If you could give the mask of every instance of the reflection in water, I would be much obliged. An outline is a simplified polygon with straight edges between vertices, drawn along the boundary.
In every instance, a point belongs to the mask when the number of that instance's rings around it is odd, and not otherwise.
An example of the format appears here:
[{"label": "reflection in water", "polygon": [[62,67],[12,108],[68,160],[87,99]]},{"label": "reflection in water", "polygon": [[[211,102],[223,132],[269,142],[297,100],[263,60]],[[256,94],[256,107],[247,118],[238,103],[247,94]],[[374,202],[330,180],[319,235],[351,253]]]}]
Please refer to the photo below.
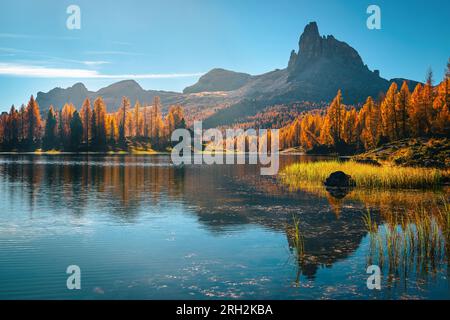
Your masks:
[{"label": "reflection in water", "polygon": [[342,199],[346,197],[354,188],[352,187],[332,187],[326,186],[326,191],[335,199]]},{"label": "reflection in water", "polygon": [[[388,276],[395,275],[402,269],[404,278],[416,278],[419,271],[435,278],[438,286],[442,287],[443,262],[448,263],[448,227],[434,215],[432,220],[422,213],[419,218],[405,212],[405,208],[420,207],[437,209],[447,191],[364,191],[357,189],[331,194],[322,188],[286,185],[276,177],[262,176],[257,165],[172,166],[168,156],[111,156],[89,155],[32,156],[0,156],[0,193],[4,211],[0,216],[0,240],[11,257],[0,258],[0,271],[14,272],[4,266],[17,264],[13,257],[23,258],[21,231],[26,239],[39,225],[41,234],[48,236],[47,251],[60,254],[69,260],[68,253],[58,249],[58,242],[64,247],[73,240],[70,235],[55,233],[68,227],[90,234],[82,236],[88,248],[78,254],[88,260],[100,256],[115,268],[114,274],[99,270],[95,279],[109,280],[144,273],[147,269],[152,270],[153,280],[146,280],[133,297],[178,298],[232,297],[261,298],[338,298],[377,298],[365,286],[367,263],[379,263]],[[281,167],[297,161],[312,161],[306,157],[281,156]],[[128,261],[117,260],[118,253],[135,262],[134,272],[129,271]],[[416,290],[412,293],[419,296],[433,296],[433,291]],[[367,228],[366,208],[370,209],[371,228]],[[403,287],[395,297],[404,296],[408,291]],[[448,293],[443,295],[438,289],[437,297],[448,298]],[[132,284],[124,283],[123,295]],[[116,242],[123,232],[128,237]],[[178,251],[187,259],[176,256]],[[69,216],[70,220],[55,218]],[[112,282],[120,289],[121,283]]]},{"label": "reflection in water", "polygon": [[[369,236],[369,248],[367,256],[367,265],[378,265],[385,273],[389,289],[395,288],[402,282],[402,290],[407,290],[409,279],[414,279],[414,285],[427,284],[430,279],[435,280],[438,273],[443,272],[449,275],[450,231],[450,207],[447,199],[449,191],[448,187],[443,186],[441,190],[369,190],[361,188],[355,188],[344,190],[337,190],[297,181],[288,181],[282,179],[292,192],[300,190],[327,198],[337,217],[347,202],[357,201],[363,203],[368,212],[362,218]],[[297,229],[295,220],[293,229]],[[300,268],[304,268],[301,262]]]},{"label": "reflection in water", "polygon": [[405,210],[404,214],[390,214],[384,217],[384,222],[380,226],[374,221],[369,210],[364,218],[370,239],[370,249],[368,253],[368,265],[376,264],[386,271],[389,289],[403,283],[403,288],[407,288],[407,281],[411,276],[423,283],[436,279],[436,275],[442,270],[448,270],[450,242],[449,234],[450,226],[450,208],[445,199],[441,203],[429,208],[419,207]]},{"label": "reflection in water", "polygon": [[287,228],[288,239],[290,247],[294,254],[296,262],[299,265],[295,280],[295,283],[298,287],[300,280],[302,274],[302,270],[305,266],[304,262],[305,260],[305,255],[304,238],[302,233],[300,229],[300,222],[298,217],[294,216],[293,219],[293,228]]},{"label": "reflection in water", "polygon": [[[182,197],[183,188],[183,172],[168,165],[166,158],[155,157],[150,163],[139,157],[132,157],[90,156],[71,156],[59,157],[55,161],[52,156],[45,160],[31,156],[21,156],[11,159],[3,159],[0,163],[2,176],[7,177],[11,185],[6,191],[11,193],[20,194],[19,200],[27,200],[32,213],[37,201],[44,203],[50,203],[55,207],[72,209],[74,214],[80,215],[84,213],[92,194],[97,197],[96,201],[111,213],[125,220],[132,220],[142,202],[148,202],[156,206],[161,198],[174,199]],[[59,189],[59,193],[49,192],[40,192],[41,190],[52,191],[54,187]],[[20,189],[16,188],[15,182],[21,182]],[[12,202],[17,197],[11,197]],[[39,198],[35,197],[39,194]]]}]

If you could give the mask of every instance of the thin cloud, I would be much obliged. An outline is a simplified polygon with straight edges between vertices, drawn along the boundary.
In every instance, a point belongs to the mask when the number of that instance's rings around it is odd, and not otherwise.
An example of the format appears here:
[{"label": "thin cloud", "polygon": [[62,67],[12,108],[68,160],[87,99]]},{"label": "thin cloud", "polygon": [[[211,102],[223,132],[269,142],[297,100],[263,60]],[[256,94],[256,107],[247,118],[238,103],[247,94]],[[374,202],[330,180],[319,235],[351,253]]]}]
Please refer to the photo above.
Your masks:
[{"label": "thin cloud", "polygon": [[[47,63],[56,62],[69,63],[80,64],[88,66],[97,66],[101,65],[110,64],[110,62],[102,60],[99,61],[95,60],[79,60],[63,58],[52,56],[45,54],[28,50],[18,49],[14,48],[0,47],[0,54],[3,56],[14,56],[22,54],[27,55],[31,55],[35,58],[37,57],[47,59],[47,60],[39,61],[35,60],[37,59],[31,60],[30,59],[31,63]],[[18,64],[23,63],[22,61]],[[16,62],[17,64],[17,59]]]},{"label": "thin cloud", "polygon": [[142,56],[145,54],[141,53],[132,52],[124,51],[86,51],[85,54],[92,55],[115,55],[134,56]]},{"label": "thin cloud", "polygon": [[90,66],[95,66],[108,64],[111,62],[105,61],[76,61],[79,62],[85,65]]},{"label": "thin cloud", "polygon": [[38,35],[23,34],[5,33],[0,33],[0,38],[21,39],[38,39],[59,40],[77,40],[80,39],[76,37],[58,36]]},{"label": "thin cloud", "polygon": [[[0,38],[19,39],[32,39],[53,40],[79,40],[82,39],[78,37],[66,36],[60,36],[38,35],[24,34],[6,33],[0,33]],[[106,41],[109,43],[115,45],[130,46],[133,44],[132,43],[124,41],[113,40],[111,41]]]},{"label": "thin cloud", "polygon": [[34,78],[67,78],[90,79],[167,79],[174,78],[195,77],[203,75],[205,73],[177,73],[155,74],[102,74],[95,70],[77,69],[56,68],[52,68],[30,65],[24,65],[0,63],[0,75]]},{"label": "thin cloud", "polygon": [[28,50],[19,49],[6,47],[0,47],[0,52],[4,52],[8,53],[17,54],[26,53],[24,54],[32,53],[32,51]]},{"label": "thin cloud", "polygon": [[111,41],[112,44],[119,45],[127,46],[131,46],[132,44],[128,42],[122,41],[112,40],[114,41]]}]

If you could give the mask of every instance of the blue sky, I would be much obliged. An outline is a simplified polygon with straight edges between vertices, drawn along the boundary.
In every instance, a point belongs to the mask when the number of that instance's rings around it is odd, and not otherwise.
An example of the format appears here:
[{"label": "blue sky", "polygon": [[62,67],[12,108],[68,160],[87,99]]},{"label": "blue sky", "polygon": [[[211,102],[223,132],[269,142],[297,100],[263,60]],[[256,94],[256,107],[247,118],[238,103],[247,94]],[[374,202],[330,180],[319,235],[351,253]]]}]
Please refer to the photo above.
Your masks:
[{"label": "blue sky", "polygon": [[[216,67],[257,74],[286,66],[291,49],[298,49],[298,39],[306,24],[316,20],[321,34],[331,34],[356,48],[370,69],[379,69],[384,78],[401,77],[422,81],[429,66],[434,70],[436,80],[441,80],[450,51],[450,2],[441,0],[413,1],[396,1],[330,0],[326,1],[286,0],[269,1],[261,0],[169,0],[160,1],[39,0],[5,0],[0,3],[0,111],[7,110],[12,104],[19,105],[27,101],[30,95],[57,87],[67,87],[81,81],[92,91],[124,78],[134,78],[146,89],[158,89],[180,91],[186,86],[195,83],[200,74]],[[366,9],[371,3],[381,7],[382,30],[369,30],[366,26]],[[67,8],[72,3],[81,8],[81,30],[66,29]]]}]

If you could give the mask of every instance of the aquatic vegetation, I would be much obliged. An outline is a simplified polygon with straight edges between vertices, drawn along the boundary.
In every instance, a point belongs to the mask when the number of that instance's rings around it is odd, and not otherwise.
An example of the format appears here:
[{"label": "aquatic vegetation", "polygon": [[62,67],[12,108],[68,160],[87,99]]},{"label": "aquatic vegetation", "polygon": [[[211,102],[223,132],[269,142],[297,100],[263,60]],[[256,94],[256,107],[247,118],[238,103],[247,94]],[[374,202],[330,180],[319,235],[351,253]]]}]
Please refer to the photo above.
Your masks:
[{"label": "aquatic vegetation", "polygon": [[300,230],[300,221],[298,217],[294,216],[293,218],[294,224],[294,235],[293,244],[297,258],[297,260],[301,260],[304,256],[305,255],[304,244],[304,239],[302,234]]},{"label": "aquatic vegetation", "polygon": [[440,186],[449,173],[445,170],[426,168],[421,168],[390,166],[376,166],[349,161],[342,162],[338,161],[320,161],[316,162],[304,162],[291,165],[285,168],[282,173],[282,179],[288,186],[295,187],[306,183],[318,186],[323,184],[326,178],[333,172],[338,171],[342,171],[350,175],[356,183],[357,187],[372,189],[385,189],[400,188],[404,189],[427,188],[434,188]]},{"label": "aquatic vegetation", "polygon": [[364,216],[363,214],[363,220],[366,227],[369,233],[372,234],[376,232],[377,232],[378,228],[377,223],[374,221],[372,216],[371,215],[370,210],[367,210],[367,212]]},{"label": "aquatic vegetation", "polygon": [[392,285],[396,281],[401,279],[406,283],[407,279],[413,276],[417,278],[425,278],[432,277],[440,270],[447,267],[450,250],[449,226],[450,216],[450,207],[445,197],[436,208],[427,208],[422,206],[406,209],[402,214],[391,212],[387,214],[381,214],[380,218],[384,221],[380,226],[374,220],[374,216],[369,210],[362,218],[365,224],[369,237],[369,250],[367,258],[368,265],[377,264],[387,273],[388,283]]},{"label": "aquatic vegetation", "polygon": [[[300,221],[298,217],[294,215],[293,218],[293,227],[287,225],[287,230],[288,240],[291,240],[290,245],[293,250],[297,264],[301,266],[305,257],[305,253],[304,238],[300,228]],[[295,283],[298,287],[300,280],[301,272],[301,268],[299,266],[297,269],[297,273]]]}]

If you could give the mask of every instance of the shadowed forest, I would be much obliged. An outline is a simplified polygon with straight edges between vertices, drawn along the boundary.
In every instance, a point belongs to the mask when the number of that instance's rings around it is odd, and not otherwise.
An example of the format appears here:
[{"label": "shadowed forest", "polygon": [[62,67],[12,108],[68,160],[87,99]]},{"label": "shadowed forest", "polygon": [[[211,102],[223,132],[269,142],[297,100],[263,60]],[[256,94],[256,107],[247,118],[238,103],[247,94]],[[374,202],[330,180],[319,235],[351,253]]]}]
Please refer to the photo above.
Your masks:
[{"label": "shadowed forest", "polygon": [[141,107],[138,100],[132,109],[128,97],[123,97],[121,106],[116,113],[108,113],[106,105],[101,97],[96,98],[92,108],[90,99],[85,100],[79,111],[70,103],[65,104],[61,110],[57,110],[51,105],[44,121],[42,118],[39,106],[32,95],[26,107],[23,105],[18,111],[13,105],[9,113],[2,113],[0,117],[0,147],[2,151],[34,151],[40,149],[44,151],[55,150],[78,152],[83,151],[106,151],[127,150],[132,147],[141,151],[164,150],[170,146],[170,135],[173,130],[185,127],[183,107],[177,105],[171,106],[166,116],[162,117],[160,98],[155,96],[152,106]]}]

